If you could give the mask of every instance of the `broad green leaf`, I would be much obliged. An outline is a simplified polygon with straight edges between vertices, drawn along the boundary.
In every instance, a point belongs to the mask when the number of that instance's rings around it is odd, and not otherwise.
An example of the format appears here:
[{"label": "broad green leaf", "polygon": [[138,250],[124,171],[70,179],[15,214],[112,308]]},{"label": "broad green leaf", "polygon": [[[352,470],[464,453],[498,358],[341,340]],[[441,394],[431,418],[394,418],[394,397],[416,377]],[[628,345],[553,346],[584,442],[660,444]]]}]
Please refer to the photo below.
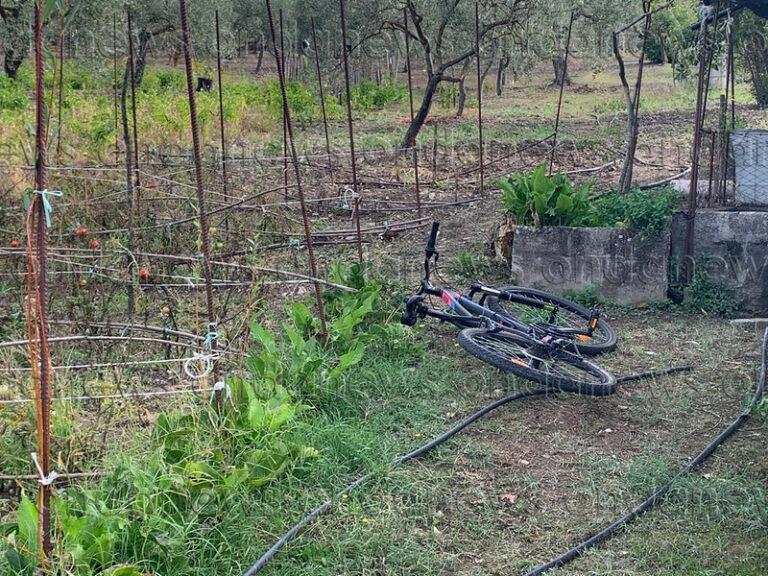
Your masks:
[{"label": "broad green leaf", "polygon": [[38,511],[36,507],[24,493],[17,511],[18,539],[18,543],[25,548],[36,554],[39,548],[38,543]]}]

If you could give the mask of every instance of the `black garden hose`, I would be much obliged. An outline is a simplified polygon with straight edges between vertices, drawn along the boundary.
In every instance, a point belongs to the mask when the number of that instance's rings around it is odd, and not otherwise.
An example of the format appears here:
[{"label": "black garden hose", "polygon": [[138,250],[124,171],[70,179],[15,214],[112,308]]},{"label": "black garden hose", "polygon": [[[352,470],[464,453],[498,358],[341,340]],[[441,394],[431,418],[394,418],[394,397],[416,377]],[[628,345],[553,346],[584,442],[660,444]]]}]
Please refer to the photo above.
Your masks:
[{"label": "black garden hose", "polygon": [[[514,401],[530,397],[557,394],[557,390],[550,388],[542,388],[518,393],[508,396],[490,404],[424,445],[405,455],[394,459],[387,467],[387,471],[424,455],[462,431],[469,426],[495,410]],[[337,501],[378,474],[377,472],[371,472],[359,478],[328,499],[309,513],[289,530],[246,572],[243,576],[253,576],[259,573],[276,554],[306,526],[316,519]],[[630,375],[617,379],[619,383],[651,378],[664,375],[692,370],[691,366],[686,366]]]},{"label": "black garden hose", "polygon": [[641,516],[660,501],[678,479],[687,474],[706,460],[713,454],[715,450],[739,429],[750,418],[753,407],[762,401],[764,393],[768,360],[768,329],[766,329],[762,344],[762,367],[752,402],[738,418],[718,436],[697,456],[673,478],[659,489],[650,497],[627,514],[596,534],[559,556],[541,565],[529,572],[524,576],[534,576],[539,575],[553,568],[562,566],[577,558],[587,550],[609,538],[618,530]]}]

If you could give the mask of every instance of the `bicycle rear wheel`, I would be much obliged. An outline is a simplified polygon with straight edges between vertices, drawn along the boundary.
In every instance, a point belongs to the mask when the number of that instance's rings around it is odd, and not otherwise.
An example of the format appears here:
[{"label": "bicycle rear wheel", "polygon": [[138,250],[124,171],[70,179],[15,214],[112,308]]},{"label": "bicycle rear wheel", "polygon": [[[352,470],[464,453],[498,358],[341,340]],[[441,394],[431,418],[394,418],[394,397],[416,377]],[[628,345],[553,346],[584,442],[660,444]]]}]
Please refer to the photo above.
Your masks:
[{"label": "bicycle rear wheel", "polygon": [[[553,324],[559,327],[581,330],[585,330],[591,317],[591,312],[578,304],[562,298],[534,289],[513,286],[499,289],[503,292],[511,292],[542,303],[558,306],[558,312]],[[489,309],[524,323],[545,322],[549,321],[549,312],[521,303],[500,299],[494,296],[488,296],[487,303]],[[580,353],[588,355],[596,355],[610,352],[616,349],[617,336],[609,324],[601,318],[591,338],[577,338],[573,344]]]},{"label": "bicycle rear wheel", "polygon": [[485,329],[469,328],[459,333],[459,343],[464,350],[483,361],[499,369],[561,391],[594,396],[605,396],[615,393],[617,384],[615,377],[599,367],[570,352],[538,344],[527,336],[511,332],[489,332]]}]

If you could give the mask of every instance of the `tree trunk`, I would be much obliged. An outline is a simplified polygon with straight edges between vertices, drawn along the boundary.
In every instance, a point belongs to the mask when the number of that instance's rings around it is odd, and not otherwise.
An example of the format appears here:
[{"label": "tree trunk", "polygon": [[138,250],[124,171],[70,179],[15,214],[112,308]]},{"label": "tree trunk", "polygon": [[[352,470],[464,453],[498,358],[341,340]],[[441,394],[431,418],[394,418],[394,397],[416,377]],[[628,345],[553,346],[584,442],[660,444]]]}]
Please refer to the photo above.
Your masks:
[{"label": "tree trunk", "polygon": [[139,34],[139,49],[136,58],[135,75],[136,87],[141,86],[146,66],[146,60],[152,35],[146,28],[142,28]]},{"label": "tree trunk", "polygon": [[5,50],[4,63],[4,71],[9,78],[16,80],[17,78],[18,71],[26,56],[28,51],[26,43],[23,43],[21,49],[8,48]]},{"label": "tree trunk", "polygon": [[500,97],[503,93],[503,90],[506,79],[506,71],[509,65],[511,60],[509,56],[504,56],[500,59],[497,72],[496,83],[496,95]]},{"label": "tree trunk", "polygon": [[485,85],[485,81],[491,70],[493,66],[495,59],[495,54],[489,61],[486,67],[481,74],[479,93]]},{"label": "tree trunk", "polygon": [[410,125],[401,146],[403,148],[410,148],[414,145],[418,134],[426,120],[439,84],[443,81],[443,74],[435,74],[429,78],[420,107],[413,121]]},{"label": "tree trunk", "polygon": [[260,73],[262,66],[265,47],[265,43],[263,40],[259,42],[259,50],[257,56],[257,61],[256,66],[254,71],[254,75],[258,75]]},{"label": "tree trunk", "polygon": [[572,82],[566,68],[565,55],[565,50],[562,49],[557,56],[552,59],[555,76],[554,86],[564,86],[562,85],[570,86]]},{"label": "tree trunk", "polygon": [[462,118],[465,107],[467,97],[465,85],[465,77],[461,77],[459,84],[459,89],[457,109],[457,116]]}]

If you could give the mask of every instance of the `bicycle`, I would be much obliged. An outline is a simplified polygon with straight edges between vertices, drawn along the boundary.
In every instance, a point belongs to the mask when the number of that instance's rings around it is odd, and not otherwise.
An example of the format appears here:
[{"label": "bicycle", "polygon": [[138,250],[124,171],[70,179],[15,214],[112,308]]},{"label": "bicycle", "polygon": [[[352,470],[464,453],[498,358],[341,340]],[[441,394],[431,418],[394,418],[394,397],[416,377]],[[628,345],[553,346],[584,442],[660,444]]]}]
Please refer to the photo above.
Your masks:
[{"label": "bicycle", "polygon": [[[425,252],[425,275],[416,294],[406,299],[406,307],[401,316],[401,323],[412,327],[421,319],[429,317],[448,322],[462,329],[458,336],[459,343],[464,350],[481,360],[499,369],[542,384],[555,390],[597,396],[611,395],[616,389],[616,378],[598,366],[584,359],[582,354],[599,354],[615,348],[615,334],[601,318],[598,308],[590,312],[576,304],[539,291],[514,287],[510,289],[499,290],[473,283],[467,296],[435,286],[431,283],[431,263],[434,258],[436,268],[439,255],[436,245],[440,222],[434,222]],[[573,315],[565,318],[569,322],[575,317],[588,320],[586,330],[558,324],[561,306]],[[536,312],[529,323],[515,317],[509,311],[512,306],[520,306]],[[446,312],[427,306],[425,296],[440,297],[450,311]],[[591,342],[592,338],[601,332],[604,337],[598,342]]]}]

